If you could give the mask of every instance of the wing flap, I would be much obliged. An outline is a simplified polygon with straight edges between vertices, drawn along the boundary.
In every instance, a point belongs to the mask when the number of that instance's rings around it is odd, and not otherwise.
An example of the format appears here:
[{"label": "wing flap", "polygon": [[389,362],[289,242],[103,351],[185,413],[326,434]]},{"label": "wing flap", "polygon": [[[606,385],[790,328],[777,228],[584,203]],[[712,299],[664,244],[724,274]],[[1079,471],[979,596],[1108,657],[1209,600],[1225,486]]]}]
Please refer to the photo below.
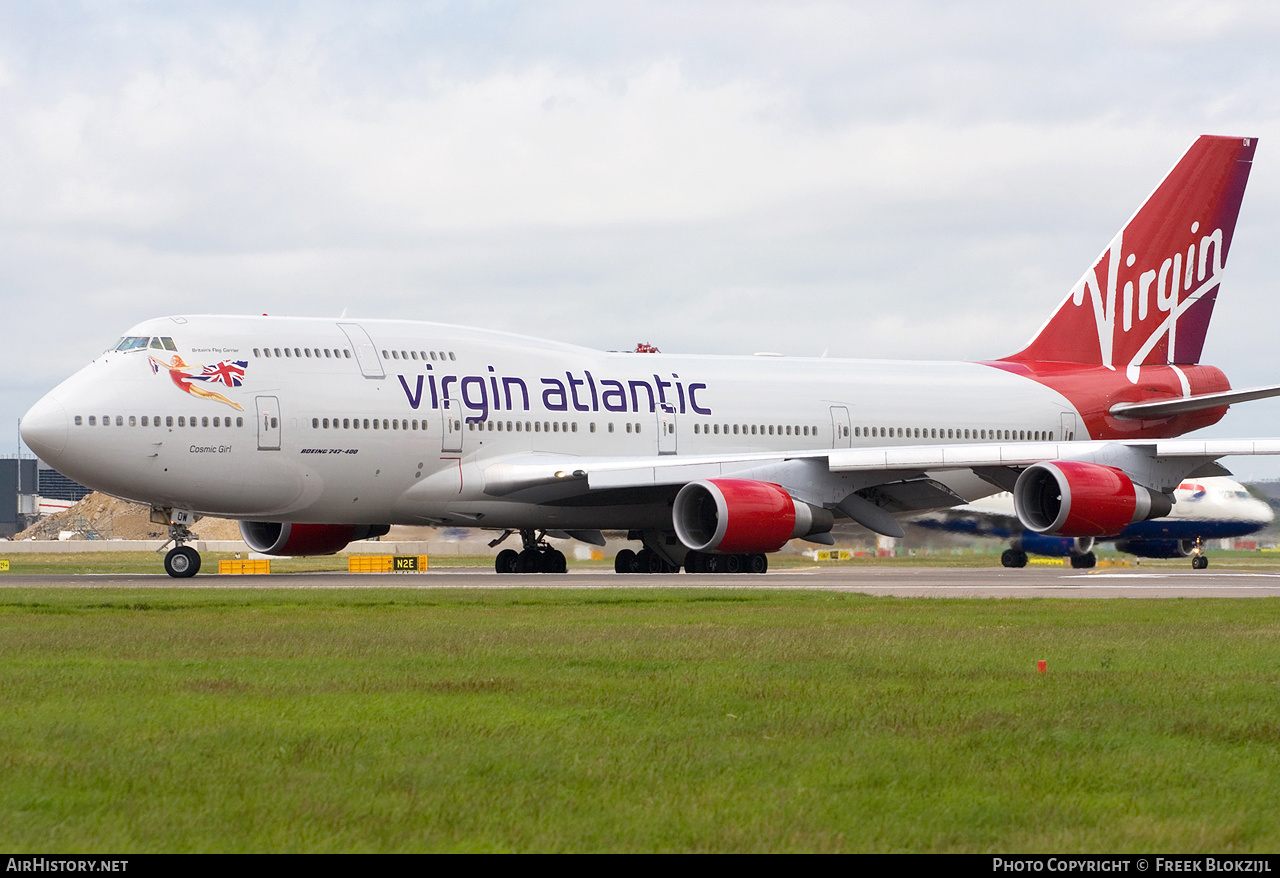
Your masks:
[{"label": "wing flap", "polygon": [[922,478],[888,483],[865,489],[858,494],[881,509],[891,513],[915,512],[928,509],[951,507],[966,502],[944,485],[932,479]]}]

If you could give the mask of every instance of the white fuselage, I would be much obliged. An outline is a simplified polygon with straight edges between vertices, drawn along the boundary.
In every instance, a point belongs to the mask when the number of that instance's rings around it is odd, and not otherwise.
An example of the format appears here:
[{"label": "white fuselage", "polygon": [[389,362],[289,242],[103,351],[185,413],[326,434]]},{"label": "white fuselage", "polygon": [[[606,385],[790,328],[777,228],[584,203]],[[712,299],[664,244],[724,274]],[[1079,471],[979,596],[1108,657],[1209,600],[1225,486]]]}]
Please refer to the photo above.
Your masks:
[{"label": "white fuselage", "polygon": [[[108,351],[48,394],[24,418],[23,437],[48,464],[92,488],[155,506],[244,519],[341,523],[466,524],[490,527],[623,528],[670,527],[670,496],[639,490],[562,503],[534,503],[486,494],[486,470],[498,463],[543,454],[568,459],[658,458],[875,446],[1087,438],[1077,411],[1061,394],[1035,381],[983,364],[611,353],[489,331],[406,321],[190,316],[149,320],[128,331],[135,349]],[[967,473],[939,477],[966,500],[992,493],[996,488]],[[219,367],[240,363],[238,378],[219,377]]]}]

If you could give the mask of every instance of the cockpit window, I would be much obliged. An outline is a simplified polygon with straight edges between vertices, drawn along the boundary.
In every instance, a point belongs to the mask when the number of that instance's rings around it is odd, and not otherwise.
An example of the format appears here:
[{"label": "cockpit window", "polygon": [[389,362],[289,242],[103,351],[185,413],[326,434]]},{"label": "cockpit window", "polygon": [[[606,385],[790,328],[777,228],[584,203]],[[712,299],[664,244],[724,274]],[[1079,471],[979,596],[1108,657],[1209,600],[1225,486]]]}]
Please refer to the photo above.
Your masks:
[{"label": "cockpit window", "polygon": [[150,342],[151,349],[159,349],[173,351],[177,350],[172,338],[168,337],[153,337]]},{"label": "cockpit window", "polygon": [[117,351],[130,351],[144,349],[148,346],[149,337],[126,337],[119,342],[115,349]]}]

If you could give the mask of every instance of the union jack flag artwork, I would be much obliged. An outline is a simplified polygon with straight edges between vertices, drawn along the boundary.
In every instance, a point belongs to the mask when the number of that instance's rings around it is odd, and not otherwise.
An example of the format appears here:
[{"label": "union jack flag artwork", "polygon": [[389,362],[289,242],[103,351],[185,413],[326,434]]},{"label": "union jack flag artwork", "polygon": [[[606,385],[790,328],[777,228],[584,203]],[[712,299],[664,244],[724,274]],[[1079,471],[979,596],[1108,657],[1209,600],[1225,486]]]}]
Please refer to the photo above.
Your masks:
[{"label": "union jack flag artwork", "polygon": [[221,383],[229,387],[238,387],[242,386],[244,374],[248,364],[247,361],[235,361],[225,360],[216,364],[204,366],[202,374],[191,376],[193,379],[207,381],[215,383]]}]

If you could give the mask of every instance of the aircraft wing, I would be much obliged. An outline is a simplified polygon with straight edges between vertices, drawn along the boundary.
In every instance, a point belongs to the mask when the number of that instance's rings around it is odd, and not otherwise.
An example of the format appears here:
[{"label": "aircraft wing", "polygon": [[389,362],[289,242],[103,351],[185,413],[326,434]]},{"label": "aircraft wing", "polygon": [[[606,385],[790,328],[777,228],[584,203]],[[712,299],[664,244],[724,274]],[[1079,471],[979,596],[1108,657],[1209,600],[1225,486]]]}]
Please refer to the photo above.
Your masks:
[{"label": "aircraft wing", "polygon": [[[671,455],[636,458],[596,458],[546,454],[521,455],[490,464],[483,469],[486,494],[541,503],[603,490],[679,486],[695,480],[731,477],[774,481],[810,503],[833,505],[855,491],[919,480],[927,473],[969,471],[1000,490],[1010,490],[1021,469],[1043,461],[1084,461],[1120,469],[1136,482],[1164,493],[1175,489],[1182,480],[1227,455],[1280,455],[1280,439],[1161,439],[1125,441],[1032,442],[902,446],[710,455]],[[914,508],[954,505],[940,502]]]},{"label": "aircraft wing", "polygon": [[956,506],[998,491],[1013,491],[1021,471],[1035,464],[1076,462],[1120,470],[1136,485],[1163,495],[1171,494],[1185,477],[1225,474],[1216,459],[1225,455],[1280,455],[1280,439],[1153,440],[990,443],[962,445],[931,445],[810,450],[798,452],[692,456],[665,455],[640,458],[592,458],[537,454],[509,458],[483,468],[486,494],[536,503],[574,502],[584,495],[595,494],[601,503],[610,503],[609,491],[633,498],[637,490],[661,491],[672,495],[686,484],[702,480],[730,478],[777,484],[798,501],[826,509],[835,509],[874,532],[899,538],[905,534],[895,515]]}]

